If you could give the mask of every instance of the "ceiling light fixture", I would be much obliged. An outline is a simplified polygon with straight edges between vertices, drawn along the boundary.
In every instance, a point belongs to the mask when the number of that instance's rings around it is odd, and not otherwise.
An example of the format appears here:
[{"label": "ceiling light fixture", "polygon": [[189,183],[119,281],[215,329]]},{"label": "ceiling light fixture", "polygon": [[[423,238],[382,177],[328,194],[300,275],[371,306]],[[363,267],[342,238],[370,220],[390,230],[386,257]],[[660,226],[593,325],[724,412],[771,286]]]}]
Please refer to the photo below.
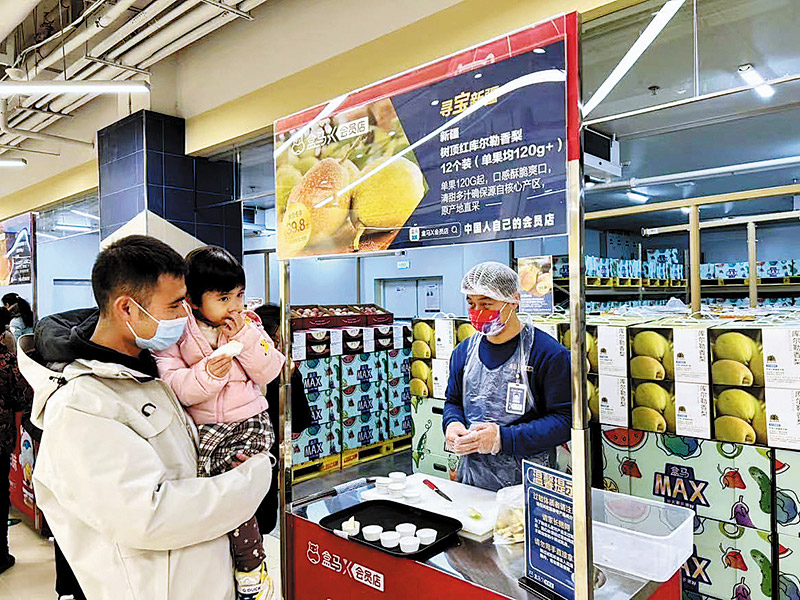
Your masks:
[{"label": "ceiling light fixture", "polygon": [[646,195],[633,191],[628,191],[627,196],[632,202],[641,203],[646,203],[650,198]]},{"label": "ceiling light fixture", "polygon": [[773,87],[765,83],[764,79],[753,66],[754,65],[748,63],[738,66],[738,73],[740,76],[748,85],[755,86],[755,91],[763,98],[768,98],[774,95],[775,91]]},{"label": "ceiling light fixture", "polygon": [[100,221],[100,217],[92,214],[81,211],[79,210],[73,209],[70,211],[74,214],[91,220]]},{"label": "ceiling light fixture", "polygon": [[86,225],[82,225],[64,224],[58,223],[52,226],[54,230],[76,232],[88,232],[94,229],[90,226]]},{"label": "ceiling light fixture", "polygon": [[687,215],[691,213],[691,207],[683,207],[680,209],[682,213],[687,214]]},{"label": "ceiling light fixture", "polygon": [[543,48],[536,48],[532,51],[537,54],[542,54],[546,53],[546,50]]},{"label": "ceiling light fixture", "polygon": [[40,80],[32,81],[10,81],[0,81],[0,97],[9,97],[17,95],[36,96],[51,94],[118,94],[122,93],[141,94],[150,92],[150,85],[145,81],[138,80],[120,81],[79,80],[57,81],[53,80],[47,81]]},{"label": "ceiling light fixture", "polygon": [[27,166],[27,160],[23,158],[0,158],[0,168],[21,168]]},{"label": "ceiling light fixture", "polygon": [[596,108],[611,92],[658,36],[677,13],[686,0],[668,0],[655,16],[625,55],[594,94],[583,107],[583,114],[584,118]]}]

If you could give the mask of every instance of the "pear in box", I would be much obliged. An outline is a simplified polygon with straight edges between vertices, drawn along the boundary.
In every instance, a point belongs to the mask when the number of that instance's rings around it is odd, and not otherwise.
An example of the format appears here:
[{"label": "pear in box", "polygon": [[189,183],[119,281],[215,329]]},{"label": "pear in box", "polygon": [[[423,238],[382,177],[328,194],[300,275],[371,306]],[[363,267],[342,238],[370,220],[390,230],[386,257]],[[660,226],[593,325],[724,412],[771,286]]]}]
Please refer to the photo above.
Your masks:
[{"label": "pear in box", "polygon": [[763,445],[767,445],[768,441],[767,426],[766,413],[766,409],[764,406],[760,406],[751,424],[756,436],[756,442]]},{"label": "pear in box", "polygon": [[666,431],[667,427],[666,421],[661,413],[651,408],[641,406],[633,409],[631,414],[632,420],[632,429],[662,433]]},{"label": "pear in box", "polygon": [[633,341],[634,353],[640,356],[648,356],[661,361],[670,347],[670,343],[664,336],[657,332],[649,331],[642,331],[636,334]]},{"label": "pear in box", "polygon": [[736,443],[751,444],[755,443],[756,439],[756,434],[750,424],[736,416],[725,415],[715,419],[715,436],[718,440]]},{"label": "pear in box", "polygon": [[431,371],[430,367],[425,363],[419,360],[417,360],[412,363],[411,368],[411,376],[420,380],[427,381],[429,375]]},{"label": "pear in box", "polygon": [[724,359],[733,360],[745,364],[749,364],[757,350],[756,344],[752,338],[739,332],[732,331],[724,333],[717,338],[713,346],[714,356],[720,360]]},{"label": "pear in box", "polygon": [[668,391],[656,383],[646,382],[638,385],[634,393],[634,401],[637,406],[649,407],[662,413],[664,412],[670,400],[670,395]]},{"label": "pear in box", "polygon": [[427,383],[424,381],[416,378],[412,378],[410,382],[410,391],[412,396],[421,397],[425,398],[429,396]]},{"label": "pear in box", "polygon": [[636,356],[631,360],[630,365],[631,376],[636,379],[657,380],[665,380],[665,370],[662,364],[654,358],[647,356]]},{"label": "pear in box", "polygon": [[764,363],[763,352],[761,349],[757,349],[749,363],[749,368],[753,375],[754,385],[762,387],[765,385],[764,372]]},{"label": "pear in box", "polygon": [[432,328],[427,323],[423,322],[416,322],[413,327],[413,336],[414,340],[418,340],[429,344],[432,342],[434,336],[434,332]]},{"label": "pear in box", "polygon": [[425,342],[418,340],[412,343],[412,354],[413,358],[422,358],[424,359],[431,358],[431,349],[429,345]]},{"label": "pear in box", "polygon": [[737,361],[727,359],[715,361],[712,365],[712,380],[713,384],[744,386],[752,386],[754,380],[752,372],[743,364]]},{"label": "pear in box", "polygon": [[720,415],[725,415],[734,416],[744,420],[750,423],[761,409],[758,399],[747,391],[739,389],[732,388],[722,391],[718,396],[716,405],[717,411]]},{"label": "pear in box", "polygon": [[457,338],[459,343],[463,342],[466,339],[477,333],[476,329],[470,324],[465,324],[459,325],[457,332]]},{"label": "pear in box", "polygon": [[587,380],[587,396],[591,419],[596,422],[599,420],[600,411],[599,406],[599,389],[591,380]]}]

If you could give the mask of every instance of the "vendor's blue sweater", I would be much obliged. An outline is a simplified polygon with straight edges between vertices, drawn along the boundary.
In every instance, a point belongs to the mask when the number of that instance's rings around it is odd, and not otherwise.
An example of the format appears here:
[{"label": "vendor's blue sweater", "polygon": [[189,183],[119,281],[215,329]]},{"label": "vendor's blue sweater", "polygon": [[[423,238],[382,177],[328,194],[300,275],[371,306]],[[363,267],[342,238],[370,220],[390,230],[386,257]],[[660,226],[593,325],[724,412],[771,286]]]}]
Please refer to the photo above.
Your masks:
[{"label": "vendor's blue sweater", "polygon": [[[532,369],[529,373],[529,383],[534,399],[534,408],[511,424],[500,428],[502,453],[518,456],[531,456],[569,441],[572,416],[570,362],[569,352],[551,336],[536,328],[529,363]],[[454,351],[450,360],[450,373],[443,415],[443,427],[445,431],[451,422],[462,422],[468,427],[463,408],[463,373],[468,354],[469,340],[464,340]],[[508,361],[517,350],[520,339],[519,335],[509,341],[501,344],[490,343],[485,337],[480,341],[479,356],[482,363],[490,369],[496,368]],[[503,389],[500,394],[505,397]]]}]

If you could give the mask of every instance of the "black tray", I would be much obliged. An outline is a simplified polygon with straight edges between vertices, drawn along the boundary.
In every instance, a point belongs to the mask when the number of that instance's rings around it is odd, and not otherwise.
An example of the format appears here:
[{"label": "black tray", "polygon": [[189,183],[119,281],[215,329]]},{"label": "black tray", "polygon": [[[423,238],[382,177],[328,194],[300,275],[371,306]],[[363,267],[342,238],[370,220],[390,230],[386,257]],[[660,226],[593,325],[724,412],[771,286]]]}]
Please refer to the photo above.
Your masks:
[{"label": "black tray", "polygon": [[387,531],[392,531],[400,523],[414,523],[418,529],[431,528],[437,530],[437,537],[433,544],[420,547],[419,551],[412,553],[405,553],[398,547],[389,549],[382,546],[379,540],[375,542],[366,541],[361,532],[356,536],[352,536],[348,539],[384,552],[393,556],[418,560],[425,560],[445,550],[452,542],[457,541],[457,533],[463,528],[459,520],[388,500],[373,500],[360,503],[325,517],[319,522],[320,526],[331,532],[342,529],[342,524],[353,516],[361,525],[361,529],[369,525],[380,525]]}]

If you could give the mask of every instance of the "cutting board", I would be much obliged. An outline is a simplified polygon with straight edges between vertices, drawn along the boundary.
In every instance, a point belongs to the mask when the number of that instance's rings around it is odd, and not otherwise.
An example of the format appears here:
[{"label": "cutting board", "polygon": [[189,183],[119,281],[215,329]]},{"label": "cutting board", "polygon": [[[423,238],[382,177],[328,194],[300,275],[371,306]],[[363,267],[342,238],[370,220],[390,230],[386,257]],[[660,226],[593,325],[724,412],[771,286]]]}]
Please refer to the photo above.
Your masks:
[{"label": "cutting board", "polygon": [[[462,525],[460,536],[480,542],[491,539],[497,515],[496,493],[460,483],[433,477],[422,473],[415,473],[406,479],[406,489],[420,492],[420,502],[416,504],[409,504],[402,498],[394,498],[379,492],[374,488],[361,493],[362,500],[388,499],[457,519]],[[427,478],[452,499],[452,503],[447,501],[422,483]],[[482,519],[473,519],[468,515],[469,508],[473,508],[482,514]]]}]

